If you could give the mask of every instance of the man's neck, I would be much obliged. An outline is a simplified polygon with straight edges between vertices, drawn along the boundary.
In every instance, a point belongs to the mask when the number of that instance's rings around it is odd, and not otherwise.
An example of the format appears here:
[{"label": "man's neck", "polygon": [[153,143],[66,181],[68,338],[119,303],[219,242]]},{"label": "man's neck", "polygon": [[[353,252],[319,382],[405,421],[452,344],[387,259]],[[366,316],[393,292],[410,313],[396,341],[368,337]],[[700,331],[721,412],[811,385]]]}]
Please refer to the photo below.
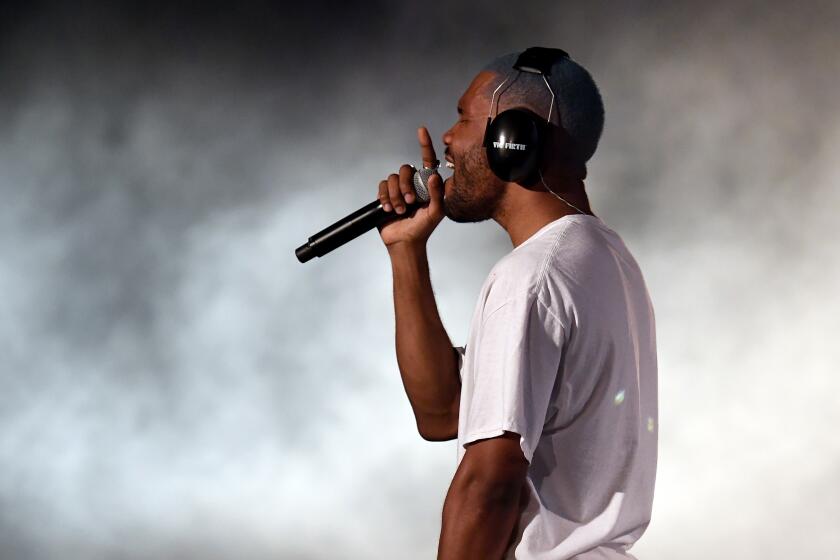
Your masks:
[{"label": "man's neck", "polygon": [[[510,237],[514,248],[517,247],[546,225],[566,215],[575,214],[581,214],[577,210],[548,192],[518,188],[508,190],[508,195],[503,200],[497,213],[493,218],[498,223],[506,230]],[[580,188],[571,193],[559,192],[557,193],[586,214],[593,215],[584,189]]]}]

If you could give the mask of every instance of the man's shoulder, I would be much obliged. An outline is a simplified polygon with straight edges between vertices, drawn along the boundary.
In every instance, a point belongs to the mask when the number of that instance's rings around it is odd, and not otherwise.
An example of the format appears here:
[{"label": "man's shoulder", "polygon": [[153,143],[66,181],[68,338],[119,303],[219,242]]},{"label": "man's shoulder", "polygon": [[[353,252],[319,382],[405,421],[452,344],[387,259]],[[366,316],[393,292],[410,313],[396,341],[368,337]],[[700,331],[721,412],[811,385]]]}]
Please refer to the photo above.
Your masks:
[{"label": "man's shoulder", "polygon": [[581,257],[573,252],[569,252],[570,246],[580,246],[584,238],[589,239],[596,236],[585,225],[581,227],[577,222],[563,220],[535,239],[530,239],[507,254],[498,261],[491,271],[490,277],[496,281],[502,280],[515,283],[521,286],[527,286],[533,291],[540,289],[546,275],[562,275],[565,268],[575,266],[573,261]]},{"label": "man's shoulder", "polygon": [[489,284],[503,287],[509,291],[526,292],[532,292],[538,286],[540,273],[546,257],[530,251],[513,251],[507,254],[496,263],[491,270],[488,279]]},{"label": "man's shoulder", "polygon": [[616,257],[625,265],[627,260],[632,260],[618,234],[593,216],[576,216],[562,221],[535,239],[521,245],[505,255],[493,266],[486,280],[486,296],[496,304],[506,299],[530,300],[535,298],[559,304],[558,298],[571,301],[581,297],[588,297],[593,281],[601,277],[610,277],[616,275]]}]

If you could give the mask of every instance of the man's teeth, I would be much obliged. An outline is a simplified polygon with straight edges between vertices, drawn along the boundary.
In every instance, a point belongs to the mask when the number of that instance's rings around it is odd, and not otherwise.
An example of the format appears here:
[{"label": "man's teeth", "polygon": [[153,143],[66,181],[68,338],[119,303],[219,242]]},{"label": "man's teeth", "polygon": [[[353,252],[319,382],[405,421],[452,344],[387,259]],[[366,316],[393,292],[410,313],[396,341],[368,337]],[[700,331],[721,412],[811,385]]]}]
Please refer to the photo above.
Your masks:
[{"label": "man's teeth", "polygon": [[446,167],[449,168],[455,168],[454,163],[447,161],[446,163]]}]

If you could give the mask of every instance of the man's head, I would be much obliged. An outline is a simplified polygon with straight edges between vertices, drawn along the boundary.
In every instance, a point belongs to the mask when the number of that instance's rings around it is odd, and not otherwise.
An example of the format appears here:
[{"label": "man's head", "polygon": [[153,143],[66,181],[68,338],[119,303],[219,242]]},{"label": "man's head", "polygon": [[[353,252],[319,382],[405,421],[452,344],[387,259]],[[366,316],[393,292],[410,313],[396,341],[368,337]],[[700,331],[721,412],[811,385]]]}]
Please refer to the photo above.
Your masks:
[{"label": "man's head", "polygon": [[[545,118],[551,105],[551,95],[541,75],[512,69],[520,53],[510,53],[496,59],[484,67],[473,80],[458,102],[458,121],[442,136],[446,147],[446,158],[455,164],[454,174],[446,183],[445,213],[455,222],[479,222],[495,216],[509,184],[494,175],[488,166],[486,153],[482,143],[493,92],[505,78],[509,77],[497,94],[498,110],[494,102],[492,116],[513,107],[526,108]],[[543,175],[552,170],[563,176],[582,180],[586,174],[585,164],[595,151],[603,126],[603,104],[596,85],[587,71],[569,58],[563,58],[555,62],[546,78],[555,94],[554,105],[551,111],[550,139],[544,155]]]}]

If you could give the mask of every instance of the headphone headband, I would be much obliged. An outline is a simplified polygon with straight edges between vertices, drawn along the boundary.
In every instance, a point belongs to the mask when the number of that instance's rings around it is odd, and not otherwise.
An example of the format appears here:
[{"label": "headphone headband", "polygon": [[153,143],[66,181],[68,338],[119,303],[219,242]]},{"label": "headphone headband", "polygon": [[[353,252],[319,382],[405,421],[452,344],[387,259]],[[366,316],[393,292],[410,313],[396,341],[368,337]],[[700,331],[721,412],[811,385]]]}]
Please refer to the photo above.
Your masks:
[{"label": "headphone headband", "polygon": [[512,68],[522,71],[546,75],[550,75],[551,68],[556,61],[562,58],[568,58],[569,56],[567,52],[561,49],[556,48],[534,47],[530,47],[520,54]]}]

